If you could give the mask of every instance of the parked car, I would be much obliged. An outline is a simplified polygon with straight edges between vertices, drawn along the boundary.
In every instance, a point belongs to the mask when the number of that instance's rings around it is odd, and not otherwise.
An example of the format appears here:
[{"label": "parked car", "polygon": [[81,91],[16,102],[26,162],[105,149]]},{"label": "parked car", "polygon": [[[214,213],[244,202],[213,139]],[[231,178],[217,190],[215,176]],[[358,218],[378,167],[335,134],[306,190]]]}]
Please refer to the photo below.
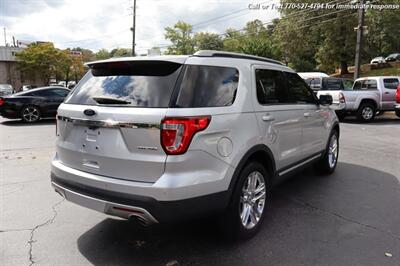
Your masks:
[{"label": "parked car", "polygon": [[357,79],[354,83],[352,90],[346,90],[342,91],[346,101],[346,106],[343,112],[343,116],[350,114],[355,114],[360,121],[364,122],[368,122],[373,120],[378,112],[391,111],[395,111],[396,99],[396,89],[399,83],[400,77],[398,76],[380,76],[378,77],[366,77]]},{"label": "parked car", "polygon": [[386,58],[385,60],[388,62],[395,61],[399,61],[400,59],[400,53],[393,53],[395,54],[391,54],[387,57]]},{"label": "parked car", "polygon": [[376,57],[371,60],[370,64],[379,64],[386,63],[386,61],[384,57],[380,56],[378,57]]},{"label": "parked car", "polygon": [[70,91],[68,89],[57,87],[44,87],[42,88],[34,89],[27,91],[14,94],[13,95],[0,97],[0,115],[6,118],[15,119],[21,119],[25,122],[30,123],[38,122],[41,118],[50,117],[55,117],[58,107],[63,101]]},{"label": "parked car", "polygon": [[395,112],[398,117],[400,117],[400,83],[397,87],[396,94],[396,99]]},{"label": "parked car", "polygon": [[265,217],[270,213],[265,210],[269,204],[271,187],[284,177],[307,165],[314,164],[323,173],[328,174],[334,171],[337,163],[339,144],[339,124],[336,116],[329,106],[332,102],[332,97],[323,95],[318,99],[307,85],[293,70],[274,60],[241,54],[213,51],[200,51],[191,56],[166,56],[118,58],[88,63],[89,71],[58,109],[56,154],[52,162],[51,175],[52,184],[57,192],[71,202],[114,216],[136,219],[146,224],[170,222],[211,214],[218,214],[224,229],[232,236],[247,238],[256,233]]},{"label": "parked car", "polygon": [[0,84],[0,96],[2,96],[9,95],[14,93],[14,89],[13,89],[12,85],[8,84]]},{"label": "parked car", "polygon": [[[306,78],[305,81],[311,88],[315,92],[318,98],[321,95],[331,95],[333,99],[333,103],[330,108],[336,111],[339,118],[341,118],[341,114],[342,114],[341,110],[345,109],[345,98],[342,92],[344,90],[350,90],[353,84],[353,80],[340,78],[328,77],[319,77],[315,78]],[[330,93],[333,91],[335,93]]]},{"label": "parked car", "polygon": [[35,86],[29,85],[23,85],[21,89],[21,91],[28,91],[35,88]]}]

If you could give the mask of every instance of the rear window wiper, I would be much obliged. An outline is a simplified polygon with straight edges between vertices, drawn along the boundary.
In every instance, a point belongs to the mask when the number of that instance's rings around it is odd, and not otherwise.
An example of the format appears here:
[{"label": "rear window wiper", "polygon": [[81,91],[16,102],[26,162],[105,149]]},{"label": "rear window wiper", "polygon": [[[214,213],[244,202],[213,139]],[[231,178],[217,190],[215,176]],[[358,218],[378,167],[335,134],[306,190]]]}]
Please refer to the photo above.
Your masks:
[{"label": "rear window wiper", "polygon": [[102,104],[131,104],[131,102],[129,101],[124,100],[116,98],[108,97],[93,97],[91,98],[97,102],[97,103]]}]

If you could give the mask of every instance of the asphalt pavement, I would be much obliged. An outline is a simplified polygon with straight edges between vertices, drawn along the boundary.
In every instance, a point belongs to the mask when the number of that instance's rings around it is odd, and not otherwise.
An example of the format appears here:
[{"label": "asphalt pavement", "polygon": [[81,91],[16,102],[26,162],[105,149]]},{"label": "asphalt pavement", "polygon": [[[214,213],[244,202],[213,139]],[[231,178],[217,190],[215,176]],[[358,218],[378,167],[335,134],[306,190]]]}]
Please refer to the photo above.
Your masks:
[{"label": "asphalt pavement", "polygon": [[310,169],[301,172],[274,189],[267,216],[259,234],[249,241],[232,243],[225,241],[218,232],[212,219],[207,219],[168,226],[142,227],[132,222],[118,219],[64,201],[50,186],[50,162],[54,153],[55,131],[54,120],[46,120],[34,125],[27,125],[17,121],[0,119],[0,265],[224,265],[400,265],[400,120],[389,114],[370,124],[360,124],[350,118],[341,124],[340,150],[339,161],[336,172],[330,176],[319,176]]}]

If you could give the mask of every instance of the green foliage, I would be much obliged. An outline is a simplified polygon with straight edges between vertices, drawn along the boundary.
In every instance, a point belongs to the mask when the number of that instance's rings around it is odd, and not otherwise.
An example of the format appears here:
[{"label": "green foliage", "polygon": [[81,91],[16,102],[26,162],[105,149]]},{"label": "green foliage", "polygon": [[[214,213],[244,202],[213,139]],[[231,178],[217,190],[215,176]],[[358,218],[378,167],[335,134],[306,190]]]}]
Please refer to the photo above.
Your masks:
[{"label": "green foliage", "polygon": [[16,55],[19,60],[18,64],[23,74],[28,75],[34,76],[38,76],[42,78],[43,82],[47,84],[52,76],[60,76],[60,72],[61,73],[66,70],[69,60],[67,53],[55,48],[52,43],[32,43],[25,49]]},{"label": "green foliage", "polygon": [[[400,10],[392,10],[388,9],[380,10],[374,10],[370,9],[366,11],[365,20],[365,24],[367,27],[368,33],[365,37],[366,41],[364,47],[364,51],[366,56],[363,61],[368,62],[372,58],[378,56],[386,56],[392,53],[400,52]],[[400,4],[400,0],[392,0],[390,1],[382,1],[378,4]]]},{"label": "green foliage", "polygon": [[194,54],[194,47],[195,43],[191,25],[182,21],[178,21],[173,27],[165,27],[166,34],[165,32],[165,38],[171,41],[172,45],[168,47],[166,54],[174,54],[179,55]]},{"label": "green foliage", "polygon": [[111,57],[128,57],[132,55],[132,50],[127,48],[116,48],[112,50],[111,49],[110,56]]},{"label": "green foliage", "polygon": [[77,48],[73,48],[70,50],[76,51],[80,51],[82,54],[82,61],[85,62],[90,62],[96,60],[96,57],[94,53],[89,49],[82,48],[80,47],[75,47]]},{"label": "green foliage", "polygon": [[198,50],[221,50],[223,47],[223,41],[219,34],[204,32],[199,32],[201,33],[196,33],[194,37],[195,49]]},{"label": "green foliage", "polygon": [[95,53],[95,56],[96,60],[101,60],[111,58],[111,56],[110,52],[106,49],[103,48],[101,49]]},{"label": "green foliage", "polygon": [[84,73],[84,68],[82,58],[78,57],[76,58],[70,56],[70,49],[62,50],[55,48],[52,43],[32,43],[25,49],[16,55],[19,60],[18,63],[20,69],[24,75],[29,75],[35,77],[40,77],[45,84],[48,84],[49,80],[54,77],[58,80],[64,80],[68,82],[73,76],[77,80],[81,78]]},{"label": "green foliage", "polygon": [[240,46],[241,38],[244,37],[243,33],[232,28],[228,28],[225,33],[225,37],[223,41],[223,49],[224,51],[235,52],[240,52]]}]

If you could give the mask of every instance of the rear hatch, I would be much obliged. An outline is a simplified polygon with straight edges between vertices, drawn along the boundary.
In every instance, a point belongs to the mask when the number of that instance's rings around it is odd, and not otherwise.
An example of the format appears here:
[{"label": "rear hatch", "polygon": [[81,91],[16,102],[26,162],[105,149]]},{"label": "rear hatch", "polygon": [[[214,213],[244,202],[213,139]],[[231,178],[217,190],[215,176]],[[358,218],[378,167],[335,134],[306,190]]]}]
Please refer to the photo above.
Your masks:
[{"label": "rear hatch", "polygon": [[106,62],[90,65],[91,69],[59,108],[57,123],[57,155],[61,163],[73,168],[92,173],[121,179],[146,182],[155,182],[164,172],[165,162],[167,157],[160,144],[160,124],[166,113],[172,93],[182,67],[184,59],[180,61],[160,61],[146,60],[114,62]]}]

